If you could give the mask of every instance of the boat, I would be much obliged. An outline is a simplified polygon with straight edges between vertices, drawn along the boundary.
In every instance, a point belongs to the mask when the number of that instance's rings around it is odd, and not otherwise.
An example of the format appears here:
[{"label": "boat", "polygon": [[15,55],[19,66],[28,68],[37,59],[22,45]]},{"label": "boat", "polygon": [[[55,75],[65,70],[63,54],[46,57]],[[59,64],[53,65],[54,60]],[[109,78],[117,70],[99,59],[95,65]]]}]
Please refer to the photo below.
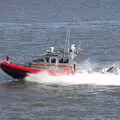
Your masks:
[{"label": "boat", "polygon": [[22,64],[18,63],[20,64],[13,63],[15,62],[9,58],[11,57],[7,56],[5,60],[1,60],[0,65],[1,70],[8,74],[10,76],[16,79],[23,79],[30,73],[43,73],[48,74],[53,76],[64,75],[74,75],[77,71],[78,70],[77,65],[75,59],[75,58],[77,55],[79,50],[77,49],[75,44],[72,44],[70,48],[67,48],[67,50],[63,49],[58,49],[54,47],[50,47],[49,49],[45,51],[43,55],[42,55],[38,58],[26,63]]}]

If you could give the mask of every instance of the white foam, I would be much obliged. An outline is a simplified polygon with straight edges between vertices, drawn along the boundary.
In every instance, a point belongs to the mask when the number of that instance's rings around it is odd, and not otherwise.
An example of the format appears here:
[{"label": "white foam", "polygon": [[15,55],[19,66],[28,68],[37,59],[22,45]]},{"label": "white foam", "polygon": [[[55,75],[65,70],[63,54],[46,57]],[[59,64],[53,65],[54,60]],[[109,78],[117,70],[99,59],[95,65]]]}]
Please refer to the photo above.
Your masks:
[{"label": "white foam", "polygon": [[66,85],[64,86],[69,85],[78,85],[82,84],[101,85],[119,86],[120,84],[120,75],[108,73],[104,74],[106,73],[102,74],[104,73],[91,72],[93,73],[83,72],[85,73],[76,73],[75,75],[63,76],[51,76],[45,73],[34,74],[30,74],[24,79],[27,81],[39,83],[48,84],[53,84]]}]

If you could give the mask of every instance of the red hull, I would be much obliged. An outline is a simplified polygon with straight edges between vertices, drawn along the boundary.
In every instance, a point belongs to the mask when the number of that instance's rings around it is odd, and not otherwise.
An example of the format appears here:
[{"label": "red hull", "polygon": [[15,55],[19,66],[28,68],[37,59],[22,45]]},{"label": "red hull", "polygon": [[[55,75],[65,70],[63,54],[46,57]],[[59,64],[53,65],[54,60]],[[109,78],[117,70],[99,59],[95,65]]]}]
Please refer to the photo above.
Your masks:
[{"label": "red hull", "polygon": [[72,72],[64,72],[50,71],[52,70],[49,71],[45,70],[47,71],[35,68],[31,68],[22,66],[23,65],[18,65],[11,63],[10,63],[3,61],[5,62],[0,63],[1,67],[2,70],[9,75],[14,78],[21,79],[22,79],[27,76],[28,73],[39,73],[46,72],[51,75],[64,75],[75,74]]}]

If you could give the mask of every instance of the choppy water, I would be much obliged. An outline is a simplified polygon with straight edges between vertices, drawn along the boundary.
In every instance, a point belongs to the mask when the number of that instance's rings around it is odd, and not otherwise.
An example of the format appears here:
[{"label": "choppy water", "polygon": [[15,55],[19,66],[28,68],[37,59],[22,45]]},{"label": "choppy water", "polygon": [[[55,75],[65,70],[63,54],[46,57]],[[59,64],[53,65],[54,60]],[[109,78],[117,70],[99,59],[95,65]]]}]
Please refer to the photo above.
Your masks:
[{"label": "choppy water", "polygon": [[[30,56],[38,56],[47,48],[51,46],[63,47],[67,29],[69,28],[71,32],[70,38],[70,42],[78,44],[85,50],[78,56],[77,60],[80,66],[86,70],[91,71],[92,68],[99,67],[106,67],[114,63],[119,69],[120,65],[120,40],[119,1],[105,0],[97,1],[79,0],[71,1],[73,0],[66,1],[62,0],[60,1],[56,0],[51,2],[48,0],[41,1],[25,0],[27,1],[19,0],[14,0],[10,1],[1,1],[0,8],[0,56],[4,57],[8,55],[12,56],[15,62],[24,62],[32,59]],[[84,73],[73,76],[66,77],[54,77],[46,76],[32,75],[27,78],[25,82],[10,82],[14,80],[1,71],[0,72],[0,119],[4,120],[64,120],[119,120],[120,118],[119,112],[120,110],[120,96],[119,92],[120,88],[120,75],[116,74],[88,73]]]}]

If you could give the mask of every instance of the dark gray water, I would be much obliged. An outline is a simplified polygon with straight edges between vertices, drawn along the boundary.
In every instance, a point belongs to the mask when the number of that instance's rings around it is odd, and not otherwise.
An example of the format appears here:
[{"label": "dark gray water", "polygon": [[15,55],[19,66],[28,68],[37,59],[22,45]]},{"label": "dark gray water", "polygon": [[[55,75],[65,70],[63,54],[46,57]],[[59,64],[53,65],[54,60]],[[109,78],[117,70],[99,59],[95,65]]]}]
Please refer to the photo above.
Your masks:
[{"label": "dark gray water", "polygon": [[70,119],[74,120],[81,119],[85,120],[88,119],[88,120],[95,119],[108,119],[115,120],[120,118],[119,115],[119,109],[120,111],[119,103],[120,105],[119,96],[119,87],[108,87],[88,86],[83,85],[79,86],[71,86],[67,87],[57,86],[47,86],[35,84],[30,84],[26,83],[28,84],[12,84],[1,86],[1,90],[0,95],[1,96],[0,105],[1,112],[0,119],[4,120],[9,119],[11,120],[16,119],[24,120],[28,119],[31,120],[44,119],[48,120],[55,119],[60,119],[65,120],[65,119],[69,120]]},{"label": "dark gray water", "polygon": [[[0,7],[0,56],[4,57],[10,55],[17,62],[23,62],[27,61],[32,58],[28,56],[38,56],[47,48],[51,46],[64,47],[64,41],[66,37],[67,29],[69,28],[71,32],[70,38],[70,42],[78,44],[85,50],[78,56],[77,60],[79,64],[85,66],[86,68],[90,68],[94,66],[104,66],[114,64],[120,65],[120,20],[120,16],[119,11],[120,5],[119,1],[107,0],[94,1],[84,0],[71,0],[67,1],[61,0],[62,1],[54,0],[16,0],[6,1],[1,0]],[[118,81],[120,76],[116,74],[116,77],[109,76],[103,77],[100,76],[96,78],[95,74],[90,74],[95,81],[100,80],[97,78],[102,78],[103,83],[98,85],[94,84],[90,85],[88,81],[88,85],[80,84],[71,85],[51,84],[39,83],[23,82],[17,83],[13,82],[9,82],[15,80],[0,71],[1,82],[0,87],[0,119],[3,120],[71,120],[120,120],[119,110],[120,112],[120,93],[119,95],[120,86],[119,81],[117,86],[111,84],[109,80],[113,81],[114,84],[114,78],[117,78]],[[86,80],[92,80],[88,77],[85,77]],[[34,82],[35,78],[31,81]]]}]

